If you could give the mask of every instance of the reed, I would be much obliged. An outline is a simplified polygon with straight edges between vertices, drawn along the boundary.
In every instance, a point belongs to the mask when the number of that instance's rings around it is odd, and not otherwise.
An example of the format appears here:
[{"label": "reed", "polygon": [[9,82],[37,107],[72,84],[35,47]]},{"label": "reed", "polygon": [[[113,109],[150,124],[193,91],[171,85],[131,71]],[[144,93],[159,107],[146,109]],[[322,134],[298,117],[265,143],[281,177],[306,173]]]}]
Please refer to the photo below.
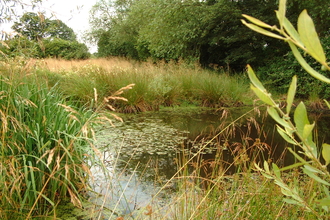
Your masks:
[{"label": "reed", "polygon": [[[124,112],[138,112],[158,109],[162,106],[177,106],[189,104],[200,106],[215,107],[244,105],[251,96],[248,87],[248,82],[244,77],[230,76],[225,73],[217,73],[197,67],[187,67],[187,65],[175,63],[164,63],[160,62],[155,64],[149,63],[139,63],[116,58],[112,59],[98,59],[86,61],[62,61],[49,59],[39,63],[37,67],[45,70],[51,72],[49,80],[51,84],[59,83],[59,85],[64,94],[73,97],[83,105],[88,105],[93,96],[93,89],[96,88],[101,96],[107,96],[123,86],[134,83],[136,88],[123,95],[129,101],[126,103],[118,102],[113,104],[119,109]],[[54,77],[57,73],[59,77]]]},{"label": "reed", "polygon": [[0,89],[1,93],[0,104],[0,115],[1,119],[0,134],[1,141],[0,152],[0,198],[1,204],[0,219],[18,219],[43,218],[53,212],[54,208],[60,203],[63,198],[69,198],[75,206],[81,207],[81,199],[88,186],[90,171],[87,161],[97,161],[97,151],[93,144],[93,126],[97,121],[97,115],[89,110],[77,109],[64,99],[58,87],[49,88],[47,84],[38,78],[32,68],[15,60],[1,64],[2,73],[0,80]]}]

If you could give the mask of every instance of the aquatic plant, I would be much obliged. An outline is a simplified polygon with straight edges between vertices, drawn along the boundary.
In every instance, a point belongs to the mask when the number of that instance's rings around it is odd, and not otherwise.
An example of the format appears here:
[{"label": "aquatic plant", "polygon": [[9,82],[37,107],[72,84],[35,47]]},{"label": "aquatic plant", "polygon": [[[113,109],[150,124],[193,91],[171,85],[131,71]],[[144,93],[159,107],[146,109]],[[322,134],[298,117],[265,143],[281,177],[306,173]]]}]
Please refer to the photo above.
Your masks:
[{"label": "aquatic plant", "polygon": [[[247,78],[236,76],[229,76],[224,73],[214,72],[197,67],[188,67],[183,64],[171,63],[157,64],[145,63],[134,63],[128,64],[126,60],[113,59],[105,60],[76,61],[78,62],[71,61],[69,66],[67,61],[56,61],[47,59],[43,63],[39,64],[39,69],[47,69],[50,78],[48,79],[53,84],[58,83],[64,94],[73,98],[78,104],[88,106],[93,97],[93,88],[97,89],[100,96],[106,96],[111,94],[115,91],[124,86],[133,83],[136,85],[133,89],[123,95],[129,101],[125,102],[117,101],[114,105],[118,111],[127,112],[140,112],[153,110],[157,110],[162,106],[170,106],[193,105],[210,107],[233,106],[245,104],[250,96],[248,88]],[[47,79],[47,75],[40,71],[40,74]],[[63,62],[63,68],[55,67]],[[60,77],[54,77],[57,73]]]},{"label": "aquatic plant", "polygon": [[[96,109],[76,108],[70,101],[66,101],[58,86],[49,88],[45,82],[39,79],[31,67],[10,59],[1,65],[2,73],[0,77],[0,119],[0,136],[1,140],[0,151],[0,219],[17,219],[42,218],[49,215],[57,216],[53,209],[64,199],[68,198],[77,207],[82,207],[82,198],[88,189],[91,173],[89,169],[91,164],[100,162],[99,151],[94,145],[93,125],[106,121],[111,122],[109,118],[101,115]],[[98,103],[98,107],[102,105],[108,105],[108,99],[118,99],[123,90],[132,88],[128,86]],[[96,91],[94,101],[98,102]]]}]

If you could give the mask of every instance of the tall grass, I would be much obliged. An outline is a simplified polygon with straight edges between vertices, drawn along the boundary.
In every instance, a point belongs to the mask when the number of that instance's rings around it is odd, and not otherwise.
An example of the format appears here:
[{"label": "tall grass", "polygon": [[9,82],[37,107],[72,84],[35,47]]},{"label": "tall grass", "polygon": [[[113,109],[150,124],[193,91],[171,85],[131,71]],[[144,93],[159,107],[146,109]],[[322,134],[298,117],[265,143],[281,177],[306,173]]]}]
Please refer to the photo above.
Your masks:
[{"label": "tall grass", "polygon": [[[124,112],[137,112],[157,109],[161,106],[170,106],[191,104],[210,107],[233,106],[245,104],[250,95],[245,77],[231,77],[224,73],[209,72],[198,67],[188,69],[185,65],[169,64],[132,63],[125,60],[112,59],[75,62],[54,60],[34,61],[19,60],[0,64],[1,75],[0,86],[0,136],[1,140],[0,157],[0,219],[16,219],[43,218],[47,216],[57,217],[56,207],[65,198],[70,198],[71,202],[78,207],[82,207],[81,199],[88,188],[91,173],[89,169],[92,161],[97,162],[99,152],[93,144],[93,124],[101,122],[97,110],[105,106],[110,109],[118,107]],[[239,126],[240,120],[233,120],[229,123],[224,123],[208,136],[201,136],[201,141],[195,151],[185,151],[177,161],[179,171],[161,189],[166,192],[167,185],[171,184],[177,186],[168,203],[162,207],[151,203],[134,216],[138,219],[293,219],[301,218],[314,219],[300,208],[284,203],[280,189],[253,169],[254,162],[271,160],[273,149],[262,141],[265,136],[263,129],[253,118],[249,118],[245,131]],[[287,175],[287,181],[302,181],[302,194],[311,195],[315,186],[313,182],[307,181],[298,174]],[[208,159],[203,155],[210,146],[215,150],[214,157]],[[122,91],[132,87],[122,87],[135,82],[135,87],[122,95]],[[250,138],[252,128],[258,131],[258,138]],[[227,161],[226,154],[231,154],[231,160]],[[114,209],[113,216],[119,216]],[[228,116],[224,110],[223,117]],[[109,184],[108,191],[113,190]]]},{"label": "tall grass", "polygon": [[[38,62],[38,67],[52,73],[48,79],[52,85],[58,81],[62,91],[79,101],[83,105],[89,105],[89,101],[93,99],[93,89],[96,88],[101,96],[107,96],[122,87],[128,84],[135,83],[134,89],[124,94],[128,101],[127,103],[117,102],[113,104],[123,112],[136,112],[152,110],[156,110],[162,106],[169,106],[192,105],[213,107],[234,106],[245,104],[250,104],[249,98],[252,94],[249,92],[247,79],[243,77],[233,76],[229,76],[225,73],[206,70],[199,67],[187,67],[186,65],[173,63],[136,63],[118,59],[100,59],[76,62],[72,61],[62,61],[50,59]],[[60,77],[53,77],[55,72]]]},{"label": "tall grass", "polygon": [[36,76],[33,70],[24,63],[14,62],[1,63],[0,89],[1,93],[0,102],[0,136],[1,140],[0,153],[0,201],[1,205],[0,214],[0,219],[18,219],[41,218],[51,214],[56,217],[56,213],[52,212],[62,199],[69,197],[74,205],[81,207],[81,197],[88,187],[89,167],[86,160],[96,161],[95,150],[92,144],[92,125],[96,116],[90,111],[75,110],[69,103],[65,101],[58,87],[49,88],[47,84]]}]

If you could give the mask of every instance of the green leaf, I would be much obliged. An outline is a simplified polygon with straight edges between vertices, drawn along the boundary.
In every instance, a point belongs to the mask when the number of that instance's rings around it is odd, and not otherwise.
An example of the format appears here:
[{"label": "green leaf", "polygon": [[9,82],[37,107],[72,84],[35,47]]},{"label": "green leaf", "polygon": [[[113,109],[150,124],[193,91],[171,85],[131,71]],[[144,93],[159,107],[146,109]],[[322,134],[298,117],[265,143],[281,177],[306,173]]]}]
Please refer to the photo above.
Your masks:
[{"label": "green leaf", "polygon": [[322,155],[326,163],[326,167],[330,162],[330,146],[329,144],[323,143],[322,146]]},{"label": "green leaf", "polygon": [[269,166],[267,162],[268,161],[264,161],[264,168],[266,173],[270,173]]},{"label": "green leaf", "polygon": [[271,107],[267,108],[267,111],[270,116],[278,123],[284,127],[291,128],[291,127],[284,119],[280,117],[277,111],[274,107]]},{"label": "green leaf", "polygon": [[295,41],[295,45],[296,43],[300,48],[304,48],[304,46],[300,38],[299,34],[294,27],[290,21],[286,18],[285,17],[283,23],[285,31],[289,34],[289,36]]},{"label": "green leaf", "polygon": [[295,168],[306,164],[307,163],[305,163],[299,162],[301,163],[297,163],[281,168],[280,171],[281,171],[284,172],[282,171],[290,170]]},{"label": "green leaf", "polygon": [[277,129],[278,133],[282,136],[282,139],[283,137],[285,141],[291,144],[296,145],[297,145],[297,144],[292,137],[289,136],[282,128],[277,125]]},{"label": "green leaf", "polygon": [[308,53],[318,61],[322,64],[326,64],[326,58],[323,49],[316,31],[315,28],[313,21],[309,15],[308,14],[306,10],[305,10],[299,15],[298,22],[298,30],[301,39],[306,48]]},{"label": "green leaf", "polygon": [[306,108],[303,102],[300,102],[296,109],[294,113],[294,121],[296,125],[297,131],[302,137],[303,135],[304,128],[306,124],[310,124],[308,119],[307,112]]},{"label": "green leaf", "polygon": [[290,148],[287,148],[295,157],[296,158],[301,162],[305,164],[308,164],[308,162],[301,157],[294,151],[289,147]]},{"label": "green leaf", "polygon": [[274,179],[273,176],[270,175],[263,172],[261,173],[265,178],[270,179]]},{"label": "green leaf", "polygon": [[330,184],[326,181],[322,179],[318,176],[314,174],[314,173],[309,170],[305,168],[302,168],[304,173],[306,174],[311,178],[317,181],[318,182],[328,186],[330,186]]},{"label": "green leaf", "polygon": [[305,139],[309,139],[311,138],[312,140],[312,131],[315,125],[315,123],[311,124],[305,124],[303,131],[303,133],[302,137]]},{"label": "green leaf", "polygon": [[252,85],[251,84],[251,88],[258,97],[258,98],[264,102],[269,105],[274,106],[274,104],[271,98],[270,99],[270,94],[266,93],[267,92],[262,91],[258,88]]},{"label": "green leaf", "polygon": [[324,99],[325,102],[328,108],[330,109],[330,105],[328,101]]},{"label": "green leaf", "polygon": [[291,199],[283,198],[283,201],[289,204],[300,205],[302,205],[300,203],[295,200]]},{"label": "green leaf", "polygon": [[330,198],[329,197],[325,197],[327,198],[324,198],[320,200],[318,200],[319,204],[322,206],[330,206]]},{"label": "green leaf", "polygon": [[247,70],[248,76],[253,85],[258,88],[262,91],[265,91],[266,93],[266,90],[261,82],[260,82],[255,73],[250,65],[247,65]]},{"label": "green leaf", "polygon": [[308,164],[307,164],[303,166],[305,167],[304,168],[312,172],[313,173],[318,173],[324,175],[324,173],[320,170],[315,167]]},{"label": "green leaf", "polygon": [[297,77],[295,76],[293,76],[288,92],[287,101],[286,111],[287,115],[289,115],[294,100],[295,92],[296,94],[297,82]]},{"label": "green leaf", "polygon": [[272,166],[275,176],[280,179],[281,178],[281,174],[280,170],[276,164],[274,163],[273,162]]},{"label": "green leaf", "polygon": [[279,8],[278,13],[276,13],[278,19],[281,26],[281,30],[282,29],[285,17],[286,11],[286,0],[280,0],[279,3]]},{"label": "green leaf", "polygon": [[242,16],[251,22],[261,27],[272,29],[272,26],[269,25],[258,19],[245,14],[242,14]]},{"label": "green leaf", "polygon": [[305,60],[300,53],[297,48],[292,42],[288,42],[291,49],[295,57],[300,64],[309,74],[317,79],[327,83],[330,84],[330,79],[319,73],[312,68]]},{"label": "green leaf", "polygon": [[257,32],[270,37],[276,38],[281,40],[285,40],[285,38],[279,35],[273,33],[264,29],[259,27],[259,26],[249,23],[248,24],[245,20],[241,20],[243,24],[247,26],[249,28],[255,31],[256,32]]}]

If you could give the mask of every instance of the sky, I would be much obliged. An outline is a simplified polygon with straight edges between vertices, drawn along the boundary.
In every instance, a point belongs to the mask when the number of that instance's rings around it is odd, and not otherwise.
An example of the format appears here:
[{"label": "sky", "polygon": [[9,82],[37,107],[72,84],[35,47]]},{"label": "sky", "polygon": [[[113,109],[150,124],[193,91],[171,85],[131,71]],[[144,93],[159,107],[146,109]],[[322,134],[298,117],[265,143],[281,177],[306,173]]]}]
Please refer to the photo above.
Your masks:
[{"label": "sky", "polygon": [[[38,5],[34,10],[34,12],[46,12],[46,17],[50,17],[53,14],[55,17],[52,19],[58,19],[65,23],[68,26],[73,29],[77,36],[79,41],[83,43],[82,36],[85,31],[89,29],[89,12],[92,6],[96,4],[97,0],[43,0],[41,5]],[[8,32],[13,23],[8,23],[0,26],[0,28]],[[90,52],[94,53],[97,49],[96,46],[90,45],[86,45],[90,48]],[[24,7],[26,11],[32,11],[32,9],[28,7]],[[17,14],[22,14],[25,12],[20,12]],[[24,2],[29,2],[28,0],[24,0]]]}]

